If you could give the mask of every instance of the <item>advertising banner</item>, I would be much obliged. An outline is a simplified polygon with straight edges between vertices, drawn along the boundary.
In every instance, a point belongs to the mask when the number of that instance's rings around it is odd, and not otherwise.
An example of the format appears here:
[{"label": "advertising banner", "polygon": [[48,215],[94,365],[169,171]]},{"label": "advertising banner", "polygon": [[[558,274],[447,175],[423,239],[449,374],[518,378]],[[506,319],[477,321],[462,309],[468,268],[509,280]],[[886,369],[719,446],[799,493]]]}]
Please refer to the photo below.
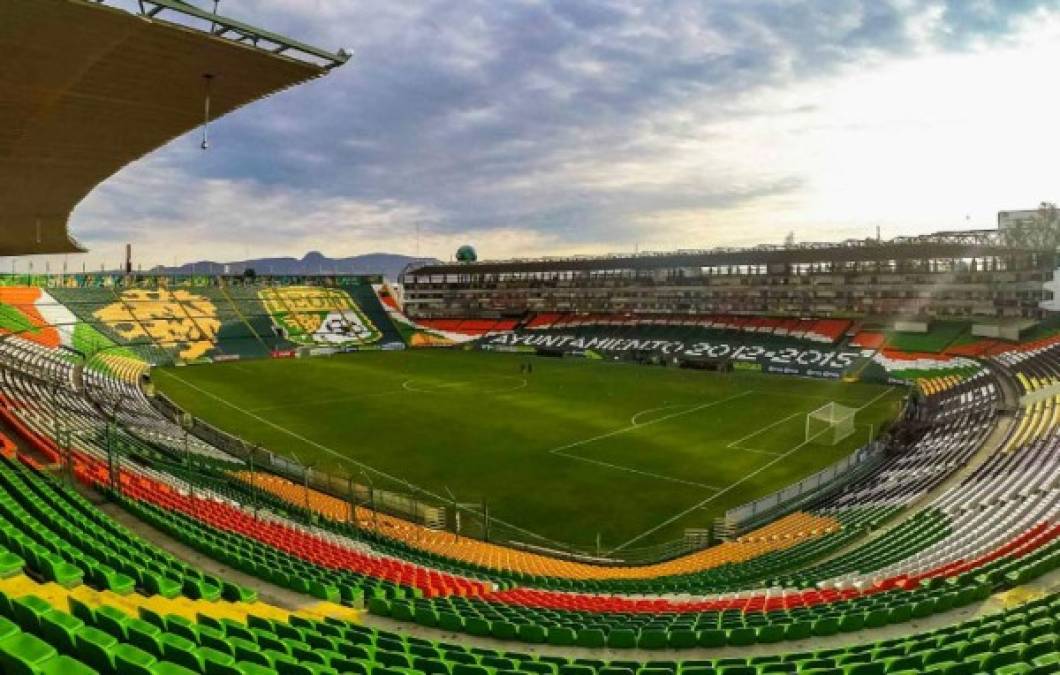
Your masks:
[{"label": "advertising banner", "polygon": [[722,339],[669,340],[655,339],[640,339],[603,334],[590,337],[566,333],[511,333],[492,336],[483,341],[482,348],[511,350],[523,348],[561,350],[571,353],[595,352],[610,357],[651,352],[667,357],[696,359],[729,360],[737,370],[761,370],[768,373],[789,374],[835,379],[854,366],[863,363],[868,356],[861,351],[853,349],[837,349],[830,346],[788,346],[778,347],[763,340],[763,344],[755,344],[753,336],[744,338],[752,342],[741,343]]}]

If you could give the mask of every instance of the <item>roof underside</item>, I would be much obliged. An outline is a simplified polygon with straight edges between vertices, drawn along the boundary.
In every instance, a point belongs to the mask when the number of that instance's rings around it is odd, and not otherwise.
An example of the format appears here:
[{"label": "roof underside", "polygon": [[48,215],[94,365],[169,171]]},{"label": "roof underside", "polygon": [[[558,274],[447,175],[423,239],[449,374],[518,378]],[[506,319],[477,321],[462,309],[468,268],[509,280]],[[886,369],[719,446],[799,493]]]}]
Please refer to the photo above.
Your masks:
[{"label": "roof underside", "polygon": [[121,168],[203,122],[205,75],[211,75],[211,118],[216,119],[248,103],[327,72],[325,66],[289,58],[183,26],[79,0],[0,0],[0,163],[0,255],[77,252],[82,249],[66,234],[70,212],[94,187]]},{"label": "roof underside", "polygon": [[509,273],[565,272],[671,269],[717,266],[859,262],[902,260],[955,259],[1036,255],[1040,257],[1043,265],[1051,264],[1052,254],[998,246],[985,246],[963,243],[919,242],[884,243],[878,245],[817,247],[788,249],[775,248],[689,252],[620,257],[574,258],[562,260],[504,261],[465,264],[455,263],[424,266],[407,271],[408,275],[456,274],[467,275]]}]

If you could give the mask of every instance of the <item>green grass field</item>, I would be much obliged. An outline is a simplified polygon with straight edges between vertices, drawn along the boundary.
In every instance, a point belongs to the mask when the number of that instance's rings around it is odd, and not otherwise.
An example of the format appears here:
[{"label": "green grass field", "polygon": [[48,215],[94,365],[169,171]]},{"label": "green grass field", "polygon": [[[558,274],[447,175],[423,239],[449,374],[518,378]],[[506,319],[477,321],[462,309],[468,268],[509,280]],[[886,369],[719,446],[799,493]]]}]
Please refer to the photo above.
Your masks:
[{"label": "green grass field", "polygon": [[[842,383],[749,373],[722,374],[586,360],[532,358],[533,374],[519,373],[527,357],[473,352],[425,351],[371,352],[305,360],[262,360],[154,370],[154,383],[186,410],[253,443],[362,483],[366,482],[350,459],[376,469],[375,487],[394,489],[403,480],[439,495],[453,494],[460,503],[486,502],[493,517],[553,540],[590,548],[599,536],[606,551],[639,536],[636,547],[678,538],[685,527],[704,527],[727,509],[777,490],[839,459],[868,440],[869,424],[877,428],[896,414],[903,392],[876,385]],[[805,441],[805,414],[831,400],[859,408],[856,433],[836,447]]]}]

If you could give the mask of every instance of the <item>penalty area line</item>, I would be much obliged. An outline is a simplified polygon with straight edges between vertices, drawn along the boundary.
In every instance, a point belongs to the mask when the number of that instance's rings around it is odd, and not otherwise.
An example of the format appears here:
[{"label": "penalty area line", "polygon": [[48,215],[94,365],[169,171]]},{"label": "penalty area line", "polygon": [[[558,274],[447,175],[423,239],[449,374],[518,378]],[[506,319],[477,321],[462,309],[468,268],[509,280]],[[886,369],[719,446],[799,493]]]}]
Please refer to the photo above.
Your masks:
[{"label": "penalty area line", "polygon": [[[710,503],[772,466],[778,463],[798,450],[810,443],[822,434],[828,431],[827,428],[798,444],[720,491],[706,498],[657,525],[625,542],[607,552],[607,555],[611,555],[625,548],[651,534],[671,524]],[[859,411],[864,410],[895,390],[887,389],[855,410]]]},{"label": "penalty area line", "polygon": [[754,393],[749,390],[725,398],[704,403],[691,408],[659,417],[643,423],[636,423],[634,419],[643,413],[657,411],[676,406],[669,406],[645,410],[635,414],[631,424],[600,435],[574,442],[549,450],[548,453],[570,459],[660,480],[707,489],[717,492],[723,489],[717,486],[655,473],[591,458],[584,457],[568,452],[568,450],[660,423],[672,419],[735,400]]}]

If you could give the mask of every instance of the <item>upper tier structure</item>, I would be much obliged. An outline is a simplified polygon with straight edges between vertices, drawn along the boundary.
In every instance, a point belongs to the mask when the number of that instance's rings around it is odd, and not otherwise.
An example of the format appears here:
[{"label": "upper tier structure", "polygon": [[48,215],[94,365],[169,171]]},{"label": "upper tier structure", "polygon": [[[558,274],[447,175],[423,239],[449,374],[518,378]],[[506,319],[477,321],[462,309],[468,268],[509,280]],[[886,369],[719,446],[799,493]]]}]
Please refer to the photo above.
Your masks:
[{"label": "upper tier structure", "polygon": [[857,240],[835,243],[595,256],[423,265],[403,274],[406,310],[410,316],[430,318],[518,316],[527,311],[549,312],[716,313],[798,316],[882,316],[1032,318],[1040,316],[1040,303],[1052,296],[1043,286],[1052,276],[1055,254],[1005,245],[997,231],[971,231],[898,238],[887,241]]}]

